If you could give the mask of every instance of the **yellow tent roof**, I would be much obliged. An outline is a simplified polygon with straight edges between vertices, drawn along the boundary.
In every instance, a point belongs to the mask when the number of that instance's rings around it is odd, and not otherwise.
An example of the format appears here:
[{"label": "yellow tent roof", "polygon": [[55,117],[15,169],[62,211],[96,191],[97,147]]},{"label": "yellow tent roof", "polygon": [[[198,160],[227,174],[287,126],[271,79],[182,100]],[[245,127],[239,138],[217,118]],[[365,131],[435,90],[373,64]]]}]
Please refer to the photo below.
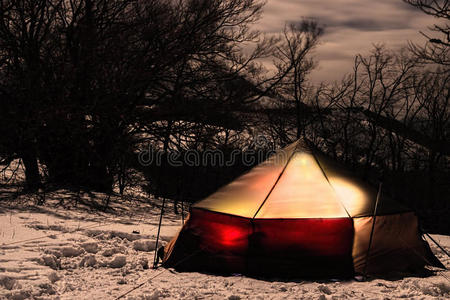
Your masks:
[{"label": "yellow tent roof", "polygon": [[[270,158],[205,199],[198,202],[192,207],[250,218],[282,219],[295,218],[333,218],[367,216],[373,214],[377,194],[377,190],[337,163],[307,146],[304,141],[300,140],[278,151]],[[379,201],[378,214],[385,214],[408,210],[382,194]]]}]

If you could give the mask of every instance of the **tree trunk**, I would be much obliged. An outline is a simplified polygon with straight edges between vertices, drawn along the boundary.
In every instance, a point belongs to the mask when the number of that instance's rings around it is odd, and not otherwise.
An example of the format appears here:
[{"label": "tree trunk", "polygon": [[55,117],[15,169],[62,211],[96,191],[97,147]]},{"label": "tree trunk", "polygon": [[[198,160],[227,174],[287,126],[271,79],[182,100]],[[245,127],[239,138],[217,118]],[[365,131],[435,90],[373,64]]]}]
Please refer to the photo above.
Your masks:
[{"label": "tree trunk", "polygon": [[27,190],[32,191],[37,191],[40,186],[41,188],[41,182],[39,172],[38,164],[36,155],[33,150],[29,148],[30,149],[24,149],[24,152],[22,154],[22,159],[25,169],[26,182],[26,186]]}]

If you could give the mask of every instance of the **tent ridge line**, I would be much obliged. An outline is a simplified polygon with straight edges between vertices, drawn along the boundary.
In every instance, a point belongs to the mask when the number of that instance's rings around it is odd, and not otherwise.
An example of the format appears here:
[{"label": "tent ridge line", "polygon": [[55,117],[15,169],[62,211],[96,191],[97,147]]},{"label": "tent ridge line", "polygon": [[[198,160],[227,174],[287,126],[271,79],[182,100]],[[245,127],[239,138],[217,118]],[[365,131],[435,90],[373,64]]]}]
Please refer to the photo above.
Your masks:
[{"label": "tent ridge line", "polygon": [[261,204],[257,210],[252,218],[252,220],[254,220],[261,209],[266,202],[281,178],[290,162],[295,153],[296,153],[298,145],[298,141],[297,144],[293,150],[285,165],[279,175],[277,179],[274,183],[270,190]]},{"label": "tent ridge line", "polygon": [[314,158],[319,167],[320,170],[330,186],[333,190],[336,197],[336,198],[344,209],[347,214],[351,219],[352,217],[349,213],[347,209],[339,197],[334,187],[330,182],[327,175],[326,174],[320,163],[315,154],[316,153],[312,153],[312,155]]}]

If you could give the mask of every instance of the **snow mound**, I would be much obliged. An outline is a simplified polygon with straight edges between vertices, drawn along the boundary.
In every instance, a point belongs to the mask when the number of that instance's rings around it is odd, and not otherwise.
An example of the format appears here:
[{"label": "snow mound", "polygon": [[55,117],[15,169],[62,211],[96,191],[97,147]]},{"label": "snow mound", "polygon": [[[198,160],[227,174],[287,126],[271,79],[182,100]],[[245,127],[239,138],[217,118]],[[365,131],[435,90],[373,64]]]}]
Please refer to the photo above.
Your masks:
[{"label": "snow mound", "polygon": [[138,263],[143,269],[148,269],[149,267],[148,263],[148,259],[144,257],[140,257],[142,258],[139,258]]},{"label": "snow mound", "polygon": [[99,247],[97,243],[95,242],[85,242],[80,245],[80,247],[84,249],[86,252],[95,254],[96,253],[99,251]]},{"label": "snow mound", "polygon": [[60,258],[64,256],[63,255],[62,252],[58,249],[46,249],[45,248],[44,253],[55,256],[56,258]]},{"label": "snow mound", "polygon": [[149,295],[142,295],[142,300],[157,300],[161,298],[161,294],[159,290],[155,290],[157,291],[153,291],[155,292]]},{"label": "snow mound", "polygon": [[137,296],[129,296],[128,295],[127,300],[158,300],[164,298],[163,294],[162,296],[159,290],[157,290],[152,293],[146,294],[145,294]]},{"label": "snow mound", "polygon": [[50,267],[50,268],[55,270],[59,269],[61,265],[60,260],[54,255],[50,254],[46,254],[42,256],[41,257],[38,261],[39,264]]},{"label": "snow mound", "polygon": [[319,285],[317,288],[319,291],[327,295],[331,295],[332,293],[330,289],[330,288],[325,285]]},{"label": "snow mound", "polygon": [[83,257],[79,264],[80,267],[94,267],[97,263],[97,261],[95,255],[91,254],[90,254]]},{"label": "snow mound", "polygon": [[18,290],[5,295],[6,297],[6,299],[15,300],[23,300],[28,299],[31,297],[31,293],[29,291],[25,290]]},{"label": "snow mound", "polygon": [[149,252],[154,250],[156,245],[156,241],[147,239],[141,239],[143,240],[138,240],[134,241],[132,245],[134,250],[138,251],[142,251]]},{"label": "snow mound", "polygon": [[56,294],[56,292],[54,288],[51,284],[47,283],[42,283],[38,285],[40,289],[38,293],[41,295],[44,294],[52,295]]},{"label": "snow mound", "polygon": [[84,253],[84,250],[82,248],[75,246],[67,246],[59,249],[64,257],[75,257],[79,256]]},{"label": "snow mound", "polygon": [[117,255],[109,262],[109,266],[112,268],[121,268],[126,265],[126,256],[124,255]]},{"label": "snow mound", "polygon": [[450,284],[448,284],[444,282],[439,282],[429,286],[422,286],[421,290],[423,294],[432,296],[436,297],[445,296],[450,296]]},{"label": "snow mound", "polygon": [[0,287],[3,287],[8,290],[11,290],[17,287],[18,287],[18,285],[17,280],[11,277],[6,276],[4,275],[0,275]]},{"label": "snow mound", "polygon": [[109,248],[106,248],[101,254],[105,257],[109,257],[113,256],[113,255],[118,253],[122,253],[126,252],[126,248],[123,246],[113,246]]},{"label": "snow mound", "polygon": [[56,271],[52,271],[54,272],[50,272],[47,276],[47,277],[51,283],[54,283],[60,280],[61,278]]},{"label": "snow mound", "polygon": [[113,231],[92,230],[86,230],[86,234],[91,237],[93,237],[100,240],[109,240],[114,238],[125,239],[129,241],[133,241],[138,240],[144,238],[149,238],[149,236],[145,236],[138,234],[129,233],[125,232],[117,231],[111,230]]}]

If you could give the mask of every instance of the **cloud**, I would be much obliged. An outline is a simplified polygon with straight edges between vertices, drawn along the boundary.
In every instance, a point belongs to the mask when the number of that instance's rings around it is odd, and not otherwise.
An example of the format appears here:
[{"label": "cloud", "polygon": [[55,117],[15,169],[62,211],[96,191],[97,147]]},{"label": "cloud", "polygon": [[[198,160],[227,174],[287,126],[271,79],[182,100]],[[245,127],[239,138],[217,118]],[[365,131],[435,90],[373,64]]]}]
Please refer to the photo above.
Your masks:
[{"label": "cloud", "polygon": [[382,43],[391,48],[399,48],[406,45],[407,41],[423,43],[423,37],[419,34],[419,30],[425,30],[437,20],[408,5],[401,0],[324,0],[320,1],[314,0],[268,0],[261,20],[255,27],[261,31],[271,34],[280,32],[286,22],[297,22],[304,18],[312,18],[325,27],[325,33],[315,55],[319,62],[319,67],[312,75],[314,81],[329,81],[340,80],[346,73],[351,71],[354,58],[356,54],[369,52],[373,45]]},{"label": "cloud", "polygon": [[[321,17],[315,17],[320,23],[324,24],[326,28],[333,31],[340,30],[348,28],[360,31],[381,31],[393,29],[403,29],[406,27],[404,21],[397,19],[375,19],[377,18],[370,19],[363,17],[354,17],[350,19],[337,18],[336,16],[325,16]],[[328,30],[329,34],[330,30]]]}]

